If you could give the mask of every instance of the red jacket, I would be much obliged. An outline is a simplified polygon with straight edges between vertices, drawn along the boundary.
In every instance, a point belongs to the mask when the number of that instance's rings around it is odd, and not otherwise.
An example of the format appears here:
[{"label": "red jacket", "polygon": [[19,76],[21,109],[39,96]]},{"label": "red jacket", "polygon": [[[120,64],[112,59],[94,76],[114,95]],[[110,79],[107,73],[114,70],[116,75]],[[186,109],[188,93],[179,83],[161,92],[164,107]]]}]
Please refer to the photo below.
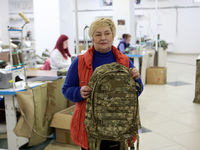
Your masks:
[{"label": "red jacket", "polygon": [[[76,103],[75,106],[75,107],[71,121],[70,128],[71,136],[74,143],[84,148],[84,149],[88,149],[88,141],[87,134],[84,123],[85,118],[86,100],[87,99],[84,100]],[[93,72],[92,63],[94,50],[94,46],[92,46],[85,54],[81,55],[79,55],[78,64],[79,87],[85,86],[87,85]],[[112,46],[112,51],[114,55],[117,62],[129,68],[129,61],[128,57],[120,52],[116,47]]]}]

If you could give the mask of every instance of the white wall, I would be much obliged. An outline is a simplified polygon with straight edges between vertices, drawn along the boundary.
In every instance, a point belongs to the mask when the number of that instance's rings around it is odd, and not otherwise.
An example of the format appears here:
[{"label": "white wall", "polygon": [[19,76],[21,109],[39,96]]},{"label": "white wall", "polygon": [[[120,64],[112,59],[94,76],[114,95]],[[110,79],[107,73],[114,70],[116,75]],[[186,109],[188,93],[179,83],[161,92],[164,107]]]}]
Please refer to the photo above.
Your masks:
[{"label": "white wall", "polygon": [[0,3],[0,40],[4,42],[2,43],[7,45],[8,44],[9,44],[8,34],[8,30],[7,26],[9,26],[9,5],[7,0],[1,0]]},{"label": "white wall", "polygon": [[66,34],[69,38],[69,50],[72,55],[74,52],[74,41],[75,33],[74,35],[75,30],[74,25],[75,27],[74,15],[73,11],[74,7],[73,1],[69,0],[61,0],[57,1],[53,0],[41,0],[43,1],[37,0],[33,0],[34,8],[34,14],[35,32],[36,54],[41,55],[44,50],[47,49],[51,52],[55,46],[57,40],[61,34]]},{"label": "white wall", "polygon": [[[100,11],[94,11],[88,12],[82,11],[84,12],[78,12],[78,19],[79,25],[78,23],[79,29],[79,40],[83,40],[84,38],[84,29],[87,24],[89,26],[93,21],[99,17],[112,17],[112,11],[108,11],[104,12]],[[87,38],[89,39],[89,35]]]},{"label": "white wall", "polygon": [[109,10],[113,7],[111,6],[104,6],[101,0],[78,0],[78,10],[100,10],[104,9],[105,10]]},{"label": "white wall", "polygon": [[68,40],[69,46],[70,47],[68,47],[71,54],[72,54],[76,53],[74,51],[74,41],[76,36],[75,32],[76,34],[75,27],[75,15],[73,11],[74,9],[74,1],[70,0],[59,0],[59,8],[60,22],[59,20],[60,24],[60,34],[64,34],[68,36],[69,38],[69,42]]},{"label": "white wall", "polygon": [[[112,17],[113,15],[112,6],[104,6],[102,5],[100,0],[78,0],[78,17],[79,35],[79,39],[82,40],[84,39],[84,29],[87,24],[89,26],[93,21],[99,17]],[[89,35],[87,38],[89,39]]]},{"label": "white wall", "polygon": [[51,51],[54,47],[58,38],[60,35],[60,24],[59,19],[60,21],[59,14],[59,6],[59,2],[54,0],[35,0],[33,1],[34,15],[35,33],[36,53],[39,55],[41,55],[44,50],[47,49]]},{"label": "white wall", "polygon": [[[168,51],[179,53],[200,53],[200,42],[197,41],[200,37],[200,30],[198,29],[200,26],[200,4],[194,4],[192,0],[158,0],[158,33],[160,33],[160,38],[166,40],[170,44]],[[155,0],[143,0],[141,4],[135,6],[136,8],[135,10],[137,26],[137,38],[141,32],[143,37],[144,35],[149,36],[149,38],[155,39],[156,28],[155,19]],[[141,24],[144,28],[138,28]],[[196,8],[189,8],[191,7],[198,7]]]},{"label": "white wall", "polygon": [[[126,33],[128,33],[132,36],[130,44],[135,44],[135,24],[134,1],[132,0],[114,0],[113,3],[113,19],[115,23],[117,29],[117,33],[115,38],[114,43],[113,45],[117,47],[123,34]],[[117,21],[119,20],[123,20],[125,21],[125,25],[118,25]]]},{"label": "white wall", "polygon": [[[117,25],[117,21],[118,19],[122,19],[126,20],[126,25],[124,30],[123,31],[131,34],[133,38],[132,37],[132,43],[134,43],[133,39],[134,39],[135,35],[135,29],[134,31],[135,25],[131,26],[132,21],[134,17],[134,9],[131,9],[134,7],[133,2],[132,0],[113,0],[113,5],[111,6],[103,6],[100,0],[78,0],[78,15],[79,21],[78,19],[79,25],[79,39],[82,40],[84,39],[83,34],[84,36],[84,28],[87,24],[89,26],[94,20],[100,17],[108,17],[112,18],[115,23],[117,29],[117,33],[113,43],[116,47],[118,45],[119,41],[119,35],[121,39],[121,33],[118,32],[120,27],[118,26]],[[87,38],[89,39],[89,35]],[[132,15],[131,13],[132,11]]]},{"label": "white wall", "polygon": [[[159,22],[158,31],[161,35],[161,39],[163,39],[170,43],[169,50],[178,53],[200,53],[200,42],[198,41],[200,34],[200,30],[198,29],[200,25],[200,4],[194,4],[192,0],[158,0],[158,7],[161,9],[158,9],[158,24]],[[60,2],[53,0],[34,0],[32,4],[36,3],[38,6],[34,8],[34,14],[41,17],[33,19],[34,15],[30,16],[24,9],[22,12],[25,11],[25,15],[31,18],[31,23],[25,26],[25,30],[31,30],[34,38],[38,39],[36,42],[36,46],[37,53],[41,52],[46,48],[52,50],[55,45],[55,42],[60,34],[61,30],[65,33],[69,35],[71,42],[70,46],[74,46],[72,39],[75,40],[76,34],[75,28],[74,13],[74,1],[70,0],[59,0]],[[98,17],[106,16],[109,17],[113,17],[113,6],[103,6],[100,0],[78,0],[79,35],[79,39],[83,41],[83,30],[86,25],[90,25],[92,21]],[[140,34],[149,36],[149,38],[155,38],[155,0],[142,0],[140,5],[135,5],[136,37],[139,37]],[[9,24],[9,17],[5,17],[8,15],[7,0],[0,0],[0,26],[1,24],[0,33],[0,38],[4,40],[8,40],[7,33],[7,24],[20,26],[23,22],[23,21],[19,19],[15,20],[10,20]],[[54,11],[55,8],[60,10],[60,12]],[[143,26],[143,28],[139,28],[139,24]],[[19,0],[8,0],[16,2]],[[199,8],[188,8],[194,6]],[[10,14],[11,18],[13,18],[13,14]],[[67,16],[67,14],[72,14],[72,16]],[[11,12],[14,11],[12,7]],[[16,13],[14,17],[18,16]],[[61,18],[59,20],[59,14]],[[74,48],[70,48],[70,51]],[[25,0],[23,2],[27,1],[29,0]],[[5,29],[2,28],[3,25]],[[39,45],[41,47],[37,47]]]},{"label": "white wall", "polygon": [[[189,7],[200,6],[200,4],[194,4],[192,0],[158,0],[158,33],[160,34],[160,38],[165,40],[169,43],[169,47],[168,51],[179,53],[200,53],[200,43],[198,41],[200,34],[200,30],[198,30],[200,23],[200,8],[186,8]],[[78,0],[79,20],[79,35],[80,39],[83,39],[83,30],[85,26],[90,24],[96,17],[105,16],[111,16],[115,20],[113,16],[123,14],[125,19],[127,16],[123,12],[114,10],[114,4],[111,6],[104,7],[100,4],[100,0]],[[136,38],[139,38],[140,34],[143,36],[145,35],[152,39],[155,39],[156,29],[155,0],[142,0],[140,5],[135,5],[135,14],[136,16],[135,21],[136,25],[135,30],[136,34]],[[115,37],[114,45],[117,46],[118,41]],[[122,3],[121,8],[125,7],[130,8]],[[134,27],[130,28],[130,29],[134,30]],[[114,2],[118,0],[113,0]],[[143,27],[138,27],[141,25]],[[134,24],[134,20],[132,23]],[[130,31],[131,33],[134,31]],[[131,42],[134,43],[134,41]]]},{"label": "white wall", "polygon": [[[179,6],[189,6],[194,5],[192,6],[197,6],[198,4],[193,3],[193,0],[158,0],[158,6],[163,7]],[[136,8],[144,8],[155,7],[155,0],[141,0],[141,3],[138,5],[136,5]]]},{"label": "white wall", "polygon": [[200,35],[200,8],[190,8],[188,9],[178,9],[178,27],[177,34],[175,42],[176,43],[175,52],[192,53],[200,53],[200,41],[199,43]]}]

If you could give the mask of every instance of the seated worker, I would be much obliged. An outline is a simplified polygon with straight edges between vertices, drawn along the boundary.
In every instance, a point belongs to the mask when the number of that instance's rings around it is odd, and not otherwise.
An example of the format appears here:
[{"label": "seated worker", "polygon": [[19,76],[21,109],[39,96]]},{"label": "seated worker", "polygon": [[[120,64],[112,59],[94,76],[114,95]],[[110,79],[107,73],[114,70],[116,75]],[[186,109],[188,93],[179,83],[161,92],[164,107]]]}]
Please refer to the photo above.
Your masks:
[{"label": "seated worker", "polygon": [[117,49],[120,50],[123,54],[127,53],[125,52],[126,48],[129,48],[131,37],[131,35],[129,34],[123,34],[122,37],[122,39],[118,45]]},{"label": "seated worker", "polygon": [[54,48],[50,55],[50,64],[51,70],[57,70],[64,69],[68,69],[71,63],[71,58],[70,58],[71,56],[68,49],[68,36],[64,35],[61,35],[58,39]]}]

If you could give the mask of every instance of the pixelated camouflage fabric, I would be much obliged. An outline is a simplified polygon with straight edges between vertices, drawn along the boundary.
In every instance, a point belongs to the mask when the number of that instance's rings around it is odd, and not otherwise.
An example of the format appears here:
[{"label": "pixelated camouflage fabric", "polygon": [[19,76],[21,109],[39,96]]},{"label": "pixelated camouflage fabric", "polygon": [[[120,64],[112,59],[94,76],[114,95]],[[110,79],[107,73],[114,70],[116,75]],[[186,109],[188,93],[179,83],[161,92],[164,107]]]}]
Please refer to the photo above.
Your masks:
[{"label": "pixelated camouflage fabric", "polygon": [[195,91],[195,95],[194,102],[196,103],[200,103],[200,59],[198,59],[196,63],[196,76]]},{"label": "pixelated camouflage fabric", "polygon": [[86,104],[85,123],[86,130],[88,135],[89,147],[90,150],[99,150],[101,140],[105,140],[120,141],[121,143],[120,145],[122,149],[126,150],[128,147],[127,139],[132,140],[134,136],[138,134],[138,128],[140,128],[139,106],[138,101],[138,94],[135,80],[130,77],[129,69],[124,66],[117,63],[112,63],[110,64],[106,64],[99,67],[95,69],[88,84],[88,86],[92,88],[91,96],[87,100]]}]

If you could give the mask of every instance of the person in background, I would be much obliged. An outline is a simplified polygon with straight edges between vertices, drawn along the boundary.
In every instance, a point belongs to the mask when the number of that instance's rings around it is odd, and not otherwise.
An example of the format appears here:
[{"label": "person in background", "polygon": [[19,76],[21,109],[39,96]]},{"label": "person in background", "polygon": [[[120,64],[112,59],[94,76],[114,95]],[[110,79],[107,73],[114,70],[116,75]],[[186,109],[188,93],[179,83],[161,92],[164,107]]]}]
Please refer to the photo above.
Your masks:
[{"label": "person in background", "polygon": [[[120,50],[124,55],[126,53],[126,49],[129,48],[131,37],[131,35],[129,34],[124,34],[123,33],[122,38],[117,47],[119,51]],[[129,49],[128,50],[129,52]]]},{"label": "person in background", "polygon": [[68,69],[71,63],[71,54],[69,53],[68,46],[68,36],[64,35],[60,35],[60,37],[59,37],[53,50],[50,55],[50,66],[51,70],[57,70],[64,69]]},{"label": "person in background", "polygon": [[[109,18],[99,18],[92,23],[88,31],[90,39],[92,40],[93,46],[86,51],[83,55],[79,55],[78,57],[74,59],[67,73],[65,81],[62,88],[62,92],[65,97],[66,98],[74,102],[75,102],[75,108],[72,117],[70,125],[70,129],[72,140],[78,145],[82,147],[82,150],[88,149],[88,139],[84,123],[85,115],[86,104],[86,100],[89,96],[92,89],[87,86],[93,72],[97,67],[102,65],[111,63],[116,62],[125,66],[128,68],[134,68],[129,70],[131,74],[133,79],[139,84],[138,91],[139,96],[143,90],[143,85],[140,76],[139,71],[135,68],[133,64],[127,56],[123,54],[115,47],[113,45],[114,38],[116,34],[116,28],[114,22]],[[103,143],[106,145],[111,145],[116,143],[109,143],[110,141]]]}]

